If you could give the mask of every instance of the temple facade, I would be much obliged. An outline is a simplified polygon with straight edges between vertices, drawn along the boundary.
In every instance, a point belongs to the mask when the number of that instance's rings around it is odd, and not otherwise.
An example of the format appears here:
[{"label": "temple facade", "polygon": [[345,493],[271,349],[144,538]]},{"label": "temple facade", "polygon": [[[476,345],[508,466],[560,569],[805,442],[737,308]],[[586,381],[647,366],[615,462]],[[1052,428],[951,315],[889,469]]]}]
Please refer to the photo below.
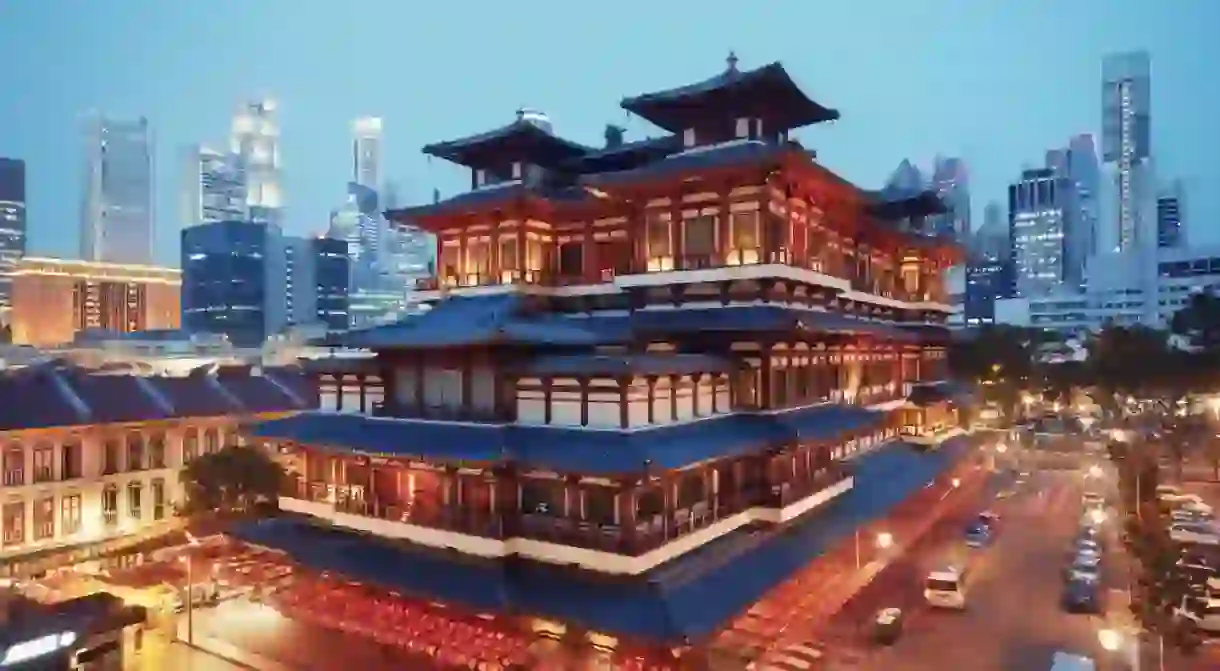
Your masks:
[{"label": "temple facade", "polygon": [[[944,210],[931,192],[887,196],[857,187],[828,169],[790,133],[799,128],[835,119],[839,114],[807,97],[778,63],[745,72],[732,57],[726,70],[704,82],[624,99],[621,107],[665,131],[657,138],[628,142],[612,127],[602,148],[561,139],[539,115],[526,112],[496,130],[424,147],[425,154],[469,168],[471,191],[435,203],[386,213],[393,222],[429,230],[437,238],[437,274],[419,288],[432,310],[402,322],[349,333],[331,344],[364,353],[309,362],[321,392],[319,410],[261,424],[254,433],[277,446],[291,475],[280,507],[343,528],[407,542],[405,546],[463,554],[468,561],[549,566],[638,587],[722,539],[799,524],[854,488],[858,460],[908,436],[934,446],[957,419],[945,382],[948,304],[941,276],[960,256],[953,242],[922,231],[924,218]],[[655,631],[657,638],[693,640],[710,633],[713,623],[698,631]],[[640,636],[587,620],[583,625],[609,636]],[[750,595],[743,595],[725,614],[748,607]]]}]

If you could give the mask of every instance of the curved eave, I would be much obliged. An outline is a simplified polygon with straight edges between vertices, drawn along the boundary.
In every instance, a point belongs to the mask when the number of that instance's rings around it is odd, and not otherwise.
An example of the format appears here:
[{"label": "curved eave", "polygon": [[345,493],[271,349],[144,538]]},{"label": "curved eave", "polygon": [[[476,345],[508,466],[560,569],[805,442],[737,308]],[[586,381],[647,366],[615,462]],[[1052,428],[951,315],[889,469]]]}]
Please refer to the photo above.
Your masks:
[{"label": "curved eave", "polygon": [[428,232],[436,233],[452,224],[455,220],[485,215],[514,208],[519,209],[538,205],[545,206],[549,201],[545,194],[533,191],[521,185],[512,185],[496,189],[471,191],[437,203],[394,210],[389,210],[384,213],[388,220],[403,225],[411,225]]},{"label": "curved eave", "polygon": [[717,178],[721,176],[749,170],[762,171],[779,168],[785,161],[787,155],[793,152],[793,147],[757,145],[744,145],[678,154],[633,170],[586,175],[581,178],[581,183],[595,195],[600,191],[609,192],[637,190],[643,187],[670,188],[675,183]]},{"label": "curved eave", "polygon": [[518,121],[511,124],[489,131],[453,140],[425,145],[422,149],[422,153],[472,168],[489,167],[512,159],[517,155],[538,159],[539,164],[556,164],[571,160],[592,152],[592,148],[561,138],[530,122]]},{"label": "curved eave", "polygon": [[779,62],[775,62],[747,72],[729,71],[695,84],[622,99],[620,106],[662,128],[677,133],[691,126],[711,108],[730,106],[767,120],[775,130],[796,128],[839,119],[839,111],[824,106],[809,98],[794,81]]}]

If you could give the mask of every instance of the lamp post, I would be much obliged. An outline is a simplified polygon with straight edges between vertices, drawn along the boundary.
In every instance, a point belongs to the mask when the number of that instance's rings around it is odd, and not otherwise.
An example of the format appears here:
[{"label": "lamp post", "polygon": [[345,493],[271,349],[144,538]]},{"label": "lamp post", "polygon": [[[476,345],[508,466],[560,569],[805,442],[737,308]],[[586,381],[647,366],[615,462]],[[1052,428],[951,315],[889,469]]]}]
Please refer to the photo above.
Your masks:
[{"label": "lamp post", "polygon": [[[890,549],[894,544],[894,536],[889,532],[879,532],[876,536],[875,543],[876,548],[883,551]],[[861,538],[859,529],[856,529],[854,535],[855,557],[856,569],[860,570],[862,567]]]}]

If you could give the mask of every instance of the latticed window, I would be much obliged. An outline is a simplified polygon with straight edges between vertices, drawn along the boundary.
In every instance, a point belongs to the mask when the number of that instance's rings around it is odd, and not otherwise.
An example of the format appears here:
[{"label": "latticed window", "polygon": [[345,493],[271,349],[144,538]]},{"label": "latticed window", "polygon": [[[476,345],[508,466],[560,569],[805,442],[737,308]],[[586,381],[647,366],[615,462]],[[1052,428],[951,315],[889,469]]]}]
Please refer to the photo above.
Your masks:
[{"label": "latticed window", "polygon": [[671,226],[669,221],[661,219],[659,215],[654,214],[648,216],[646,227],[646,236],[648,256],[652,258],[672,256]]},{"label": "latticed window", "polygon": [[20,486],[25,484],[25,459],[24,448],[19,444],[13,444],[4,448],[3,457],[3,484],[7,486]]},{"label": "latticed window", "polygon": [[51,482],[54,478],[54,450],[52,444],[41,442],[36,444],[32,455],[33,459],[33,482],[38,483]]}]

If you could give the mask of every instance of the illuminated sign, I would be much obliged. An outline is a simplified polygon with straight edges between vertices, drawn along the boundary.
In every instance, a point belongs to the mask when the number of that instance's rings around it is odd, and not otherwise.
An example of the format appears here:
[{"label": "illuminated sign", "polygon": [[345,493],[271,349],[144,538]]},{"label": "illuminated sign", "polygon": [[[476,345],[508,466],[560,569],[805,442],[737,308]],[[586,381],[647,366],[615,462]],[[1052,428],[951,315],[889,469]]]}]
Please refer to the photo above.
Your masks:
[{"label": "illuminated sign", "polygon": [[17,644],[8,648],[0,662],[0,666],[12,666],[65,648],[73,644],[77,638],[76,634],[72,632],[65,632],[57,634],[53,634]]}]

